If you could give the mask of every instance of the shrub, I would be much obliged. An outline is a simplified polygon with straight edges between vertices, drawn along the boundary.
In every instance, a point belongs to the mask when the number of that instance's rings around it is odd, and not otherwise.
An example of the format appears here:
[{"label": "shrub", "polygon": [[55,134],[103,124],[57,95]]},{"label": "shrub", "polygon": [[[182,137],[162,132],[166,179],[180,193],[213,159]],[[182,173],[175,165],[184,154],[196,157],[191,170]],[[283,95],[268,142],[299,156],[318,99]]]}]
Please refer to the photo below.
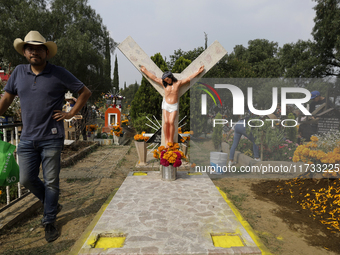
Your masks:
[{"label": "shrub", "polygon": [[[215,149],[218,150],[221,148],[222,137],[223,125],[219,124],[213,128],[213,131],[212,138]],[[222,116],[219,112],[214,119],[222,119]]]}]

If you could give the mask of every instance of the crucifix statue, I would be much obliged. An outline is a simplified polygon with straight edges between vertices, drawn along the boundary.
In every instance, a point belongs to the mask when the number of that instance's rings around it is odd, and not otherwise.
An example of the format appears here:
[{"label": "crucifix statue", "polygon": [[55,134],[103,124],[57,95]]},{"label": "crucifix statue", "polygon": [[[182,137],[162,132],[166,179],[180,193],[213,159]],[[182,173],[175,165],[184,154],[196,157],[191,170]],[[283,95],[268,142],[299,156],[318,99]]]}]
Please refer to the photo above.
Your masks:
[{"label": "crucifix statue", "polygon": [[178,80],[174,77],[172,73],[168,71],[163,74],[161,79],[157,77],[151,73],[143,66],[139,69],[148,77],[155,82],[159,84],[164,87],[164,95],[162,105],[162,113],[164,117],[164,121],[162,126],[166,148],[169,143],[174,143],[175,125],[175,119],[178,114],[177,113],[178,109],[179,99],[178,95],[180,87],[188,83],[194,78],[204,71],[204,66],[200,67],[197,72],[194,73],[188,77],[182,80]]},{"label": "crucifix statue", "polygon": [[151,59],[137,44],[130,36],[117,46],[121,51],[144,76],[151,84],[163,97],[162,110],[163,108],[162,121],[162,145],[167,146],[167,142],[177,142],[178,132],[178,107],[179,99],[195,82],[190,81],[202,76],[207,72],[228,52],[216,41],[210,46],[200,55],[180,74],[173,74],[169,72],[163,73],[155,63]]}]

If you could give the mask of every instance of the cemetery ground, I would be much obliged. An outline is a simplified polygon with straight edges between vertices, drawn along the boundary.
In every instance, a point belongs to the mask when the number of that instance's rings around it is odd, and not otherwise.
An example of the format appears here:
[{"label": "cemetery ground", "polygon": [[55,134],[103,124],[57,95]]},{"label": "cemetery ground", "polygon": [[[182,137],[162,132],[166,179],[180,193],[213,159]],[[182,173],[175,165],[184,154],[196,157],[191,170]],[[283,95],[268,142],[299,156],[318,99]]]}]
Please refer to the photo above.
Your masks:
[{"label": "cemetery ground", "polygon": [[[62,169],[60,203],[64,206],[58,216],[57,225],[62,235],[54,242],[46,243],[44,236],[44,229],[40,225],[42,214],[41,209],[9,229],[0,231],[0,254],[47,254],[68,254],[84,231],[90,224],[98,212],[110,195],[114,194],[123,182],[128,173],[132,171],[138,171],[135,167],[138,157],[133,142],[128,146],[101,146],[74,165]],[[219,178],[212,181],[224,191],[267,248],[274,254],[290,255],[295,254],[331,255],[340,253],[338,242],[340,232],[334,228],[327,229],[330,225],[321,224],[319,219],[314,219],[309,210],[304,209],[296,202],[302,189],[317,190],[333,185],[333,181],[305,179],[304,184],[288,183],[282,180],[267,180],[240,178]],[[76,176],[72,177],[72,173],[84,173],[82,177]],[[210,141],[203,142],[206,146]]]}]

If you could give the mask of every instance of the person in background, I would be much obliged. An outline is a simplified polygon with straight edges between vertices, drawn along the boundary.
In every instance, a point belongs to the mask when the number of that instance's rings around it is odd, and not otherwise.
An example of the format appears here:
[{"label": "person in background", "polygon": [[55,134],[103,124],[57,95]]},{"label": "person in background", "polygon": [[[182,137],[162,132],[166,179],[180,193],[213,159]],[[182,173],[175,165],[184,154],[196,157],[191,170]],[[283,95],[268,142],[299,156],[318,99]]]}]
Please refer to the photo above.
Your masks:
[{"label": "person in background", "polygon": [[322,96],[321,95],[319,91],[312,91],[311,94],[311,99],[312,101],[309,108],[309,112],[312,113],[321,105],[326,102],[326,98]]},{"label": "person in background", "polygon": [[256,161],[260,161],[259,149],[258,145],[255,144],[255,139],[252,133],[247,134],[246,129],[246,128],[248,124],[247,123],[250,117],[246,117],[238,121],[227,134],[227,140],[228,138],[233,131],[234,133],[233,143],[232,145],[229,154],[229,160],[228,165],[231,166],[236,164],[234,160],[234,157],[236,149],[242,136],[244,136],[248,138],[253,144],[253,152],[254,158]]}]

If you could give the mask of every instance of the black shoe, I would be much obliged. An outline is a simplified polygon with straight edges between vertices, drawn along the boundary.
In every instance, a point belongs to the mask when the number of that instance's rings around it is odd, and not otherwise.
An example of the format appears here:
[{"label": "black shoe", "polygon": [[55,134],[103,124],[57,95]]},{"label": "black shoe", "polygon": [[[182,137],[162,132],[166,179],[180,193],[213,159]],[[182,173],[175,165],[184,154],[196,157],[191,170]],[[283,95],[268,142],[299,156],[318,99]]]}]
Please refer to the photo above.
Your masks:
[{"label": "black shoe", "polygon": [[[62,205],[58,203],[57,210],[57,214],[59,214],[63,207]],[[43,222],[44,218],[42,218],[41,221],[41,227],[45,227],[45,224]]]},{"label": "black shoe", "polygon": [[56,223],[48,223],[47,225],[46,223],[45,230],[45,238],[47,242],[52,242],[56,240],[59,236],[59,232],[56,227],[55,224]]}]

